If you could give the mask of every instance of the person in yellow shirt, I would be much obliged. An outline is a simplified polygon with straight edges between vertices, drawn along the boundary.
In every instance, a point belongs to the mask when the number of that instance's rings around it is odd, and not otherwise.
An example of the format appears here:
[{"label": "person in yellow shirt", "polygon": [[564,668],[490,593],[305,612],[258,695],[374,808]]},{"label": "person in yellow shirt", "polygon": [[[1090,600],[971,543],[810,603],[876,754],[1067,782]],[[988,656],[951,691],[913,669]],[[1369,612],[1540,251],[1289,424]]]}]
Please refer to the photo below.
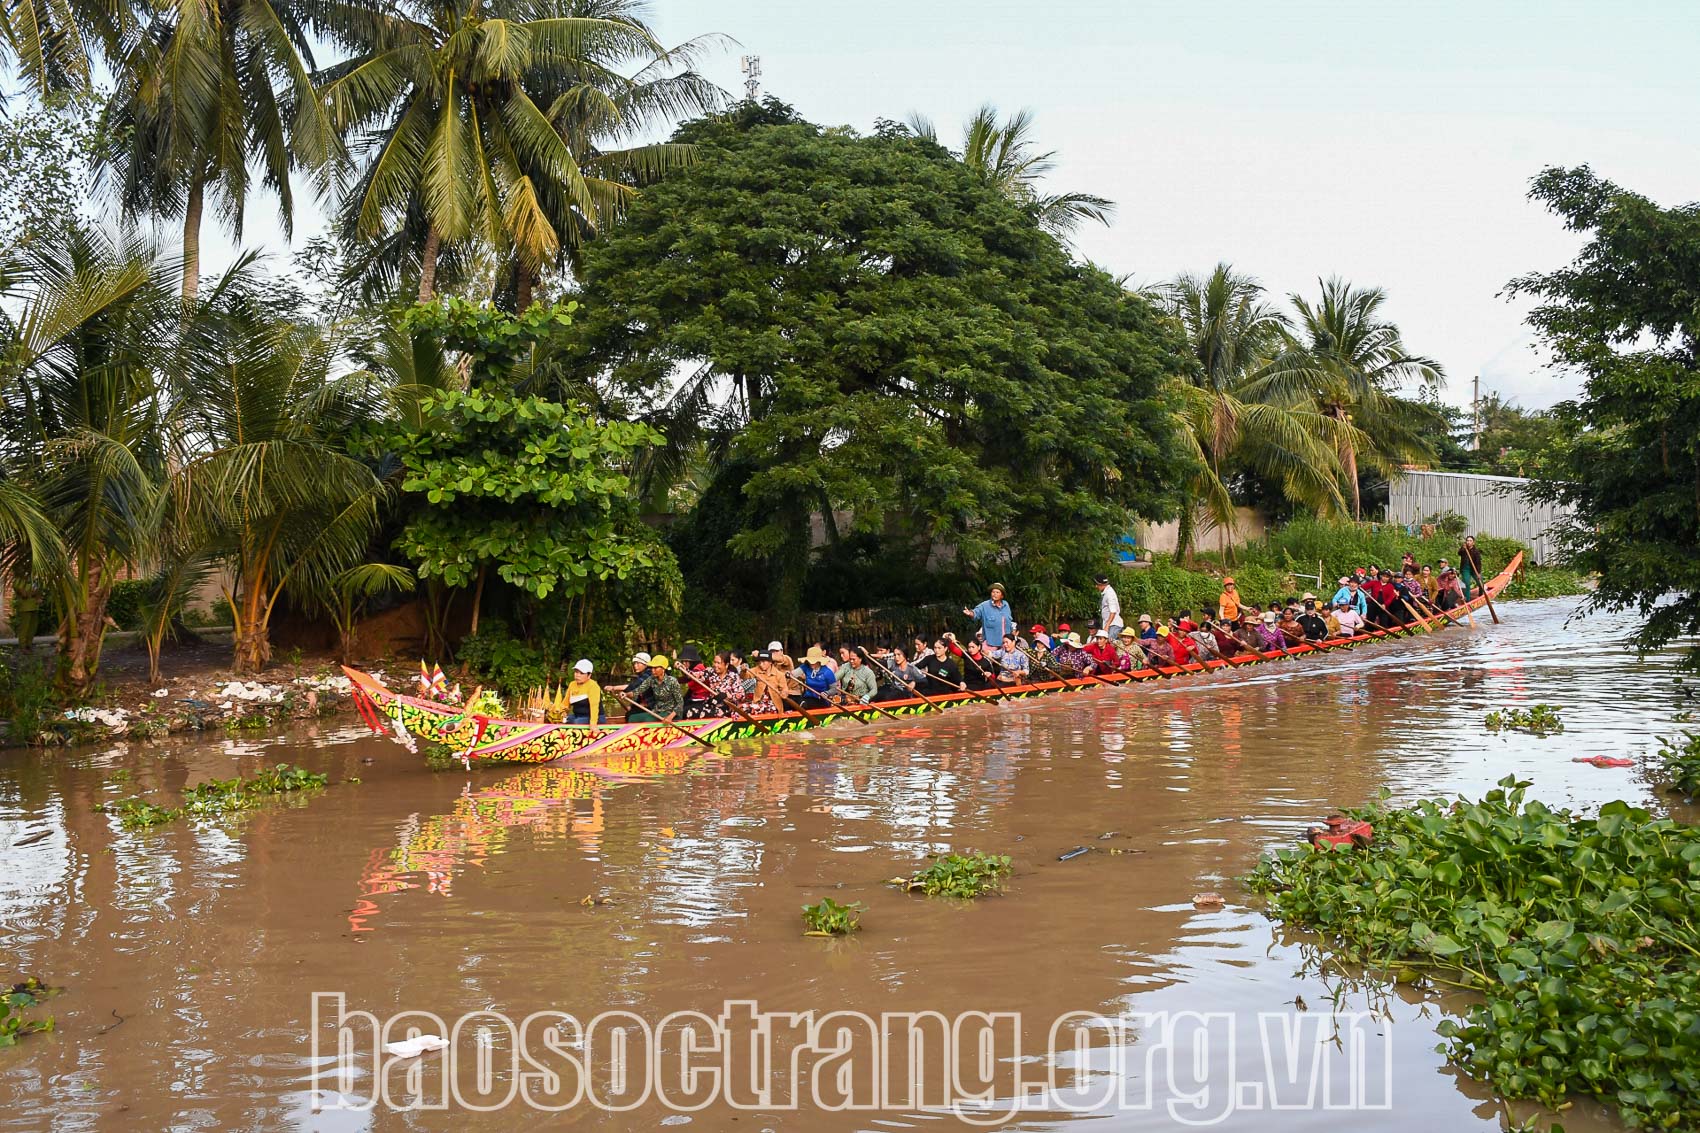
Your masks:
[{"label": "person in yellow shirt", "polygon": [[601,701],[602,689],[592,677],[594,665],[587,659],[581,659],[575,665],[572,681],[568,684],[568,698],[570,710],[568,722],[574,724],[602,723]]},{"label": "person in yellow shirt", "polygon": [[1223,589],[1218,601],[1218,619],[1227,622],[1233,622],[1240,616],[1241,608],[1240,600],[1237,590],[1235,579],[1230,576],[1223,579]]}]

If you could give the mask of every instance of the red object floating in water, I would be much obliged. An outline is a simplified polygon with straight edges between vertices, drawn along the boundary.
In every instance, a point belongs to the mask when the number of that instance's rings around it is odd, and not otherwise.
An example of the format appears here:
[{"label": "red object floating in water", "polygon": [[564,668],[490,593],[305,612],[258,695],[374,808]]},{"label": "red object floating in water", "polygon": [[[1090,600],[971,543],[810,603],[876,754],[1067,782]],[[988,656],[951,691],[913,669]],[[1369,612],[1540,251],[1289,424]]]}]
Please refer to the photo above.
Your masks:
[{"label": "red object floating in water", "polygon": [[1336,814],[1325,819],[1325,826],[1312,826],[1305,832],[1305,838],[1314,847],[1326,842],[1336,846],[1353,846],[1364,847],[1369,845],[1373,836],[1373,827],[1371,823]]},{"label": "red object floating in water", "polygon": [[1574,762],[1587,763],[1599,768],[1611,768],[1632,767],[1634,763],[1633,759],[1618,757],[1612,757],[1600,755],[1589,757],[1579,757],[1572,760]]}]

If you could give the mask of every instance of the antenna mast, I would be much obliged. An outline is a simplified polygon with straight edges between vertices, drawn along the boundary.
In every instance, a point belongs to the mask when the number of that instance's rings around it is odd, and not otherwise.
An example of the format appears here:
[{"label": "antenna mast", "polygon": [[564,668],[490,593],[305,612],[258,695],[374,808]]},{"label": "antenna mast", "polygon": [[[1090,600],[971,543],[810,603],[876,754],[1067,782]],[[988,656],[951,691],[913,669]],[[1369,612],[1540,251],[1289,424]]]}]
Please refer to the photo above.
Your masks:
[{"label": "antenna mast", "polygon": [[747,100],[753,102],[757,100],[760,88],[761,68],[761,63],[759,55],[745,55],[740,58],[740,68],[745,77],[744,83]]}]

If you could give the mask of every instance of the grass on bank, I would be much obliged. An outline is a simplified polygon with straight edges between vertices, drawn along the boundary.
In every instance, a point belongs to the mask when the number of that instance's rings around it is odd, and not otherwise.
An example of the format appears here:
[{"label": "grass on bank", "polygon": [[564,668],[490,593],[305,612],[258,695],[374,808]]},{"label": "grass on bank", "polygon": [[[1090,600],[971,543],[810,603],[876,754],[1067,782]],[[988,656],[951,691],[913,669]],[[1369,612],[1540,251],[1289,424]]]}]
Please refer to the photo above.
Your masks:
[{"label": "grass on bank", "polygon": [[1479,802],[1429,800],[1405,809],[1378,805],[1350,812],[1376,826],[1375,843],[1366,850],[1288,850],[1262,862],[1248,883],[1267,897],[1271,915],[1318,932],[1335,955],[1400,979],[1418,975],[1478,992],[1483,999],[1463,1017],[1440,1024],[1450,1058],[1508,1099],[1535,1099],[1556,1109],[1571,1096],[1590,1095],[1614,1107],[1633,1128],[1700,1128],[1700,928],[1691,915],[1700,891],[1700,830],[1615,801],[1589,819],[1524,799],[1527,783],[1508,778]]}]

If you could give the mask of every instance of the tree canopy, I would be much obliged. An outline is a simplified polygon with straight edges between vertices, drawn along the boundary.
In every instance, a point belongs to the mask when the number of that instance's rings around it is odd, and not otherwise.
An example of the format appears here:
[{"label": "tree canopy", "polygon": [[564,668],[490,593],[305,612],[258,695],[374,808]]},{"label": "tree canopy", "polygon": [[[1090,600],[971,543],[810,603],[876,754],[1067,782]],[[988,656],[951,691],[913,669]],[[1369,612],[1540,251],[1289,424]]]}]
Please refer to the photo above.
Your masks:
[{"label": "tree canopy", "polygon": [[1557,436],[1538,473],[1533,495],[1573,506],[1575,518],[1558,533],[1578,566],[1598,573],[1599,585],[1590,601],[1595,608],[1637,609],[1647,618],[1637,638],[1645,649],[1700,631],[1700,304],[1700,203],[1667,208],[1604,180],[1584,167],[1547,169],[1534,180],[1531,194],[1588,240],[1574,261],[1563,269],[1513,279],[1511,290],[1540,300],[1528,319],[1552,353],[1555,365],[1584,379],[1582,396],[1556,406]]},{"label": "tree canopy", "polygon": [[850,511],[858,528],[903,527],[925,546],[950,545],[971,568],[1027,571],[1029,587],[1054,582],[1076,551],[1096,558],[1139,517],[1168,515],[1186,465],[1172,428],[1166,381],[1190,365],[1179,337],[1150,307],[1098,269],[1076,263],[1030,213],[936,144],[889,125],[873,137],[817,127],[772,104],[687,125],[677,139],[698,145],[702,160],[646,191],[620,226],[589,247],[585,262],[585,357],[610,364],[614,388],[668,402],[658,418],[675,438],[695,427],[747,473],[741,529],[728,542],[731,553],[768,562],[776,574],[775,610],[794,613],[808,556],[810,515]]}]

